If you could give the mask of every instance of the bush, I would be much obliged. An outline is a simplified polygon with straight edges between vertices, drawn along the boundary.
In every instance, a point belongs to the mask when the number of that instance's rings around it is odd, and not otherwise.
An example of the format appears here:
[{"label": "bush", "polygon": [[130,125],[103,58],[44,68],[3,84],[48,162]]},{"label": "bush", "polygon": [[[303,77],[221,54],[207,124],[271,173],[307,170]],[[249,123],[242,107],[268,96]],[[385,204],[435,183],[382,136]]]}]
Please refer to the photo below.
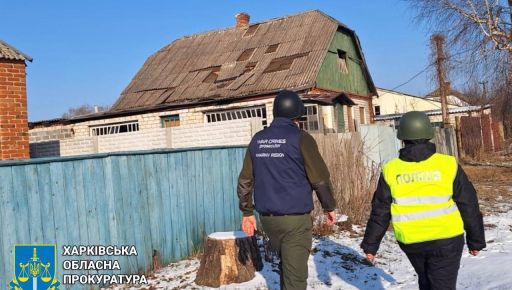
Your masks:
[{"label": "bush", "polygon": [[[366,223],[371,209],[371,202],[376,186],[380,172],[380,165],[373,164],[369,164],[365,155],[365,150],[363,141],[358,133],[352,133],[348,134],[340,134],[314,135],[321,153],[330,171],[334,197],[337,203],[338,214],[343,214],[349,217],[347,222],[337,224],[343,229],[351,230],[351,225],[362,225]],[[315,197],[315,209],[312,214],[315,219],[323,215],[321,207]],[[315,234],[325,234],[329,232],[331,227],[323,227],[321,226],[316,228]]]}]

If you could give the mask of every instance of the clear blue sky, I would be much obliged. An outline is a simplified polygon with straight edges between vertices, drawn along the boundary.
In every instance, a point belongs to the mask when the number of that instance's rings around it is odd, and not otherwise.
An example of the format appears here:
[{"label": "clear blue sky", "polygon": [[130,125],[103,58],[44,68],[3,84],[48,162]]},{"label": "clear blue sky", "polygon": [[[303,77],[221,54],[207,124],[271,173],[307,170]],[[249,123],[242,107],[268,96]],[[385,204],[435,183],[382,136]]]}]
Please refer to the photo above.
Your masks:
[{"label": "clear blue sky", "polygon": [[[0,6],[2,25],[0,29],[0,38],[33,57],[34,61],[27,68],[29,120],[33,121],[60,117],[68,108],[84,104],[99,105],[112,104],[148,56],[180,36],[235,25],[234,14],[244,11],[251,15],[251,22],[287,15],[310,9],[319,9],[341,21],[356,31],[360,38],[370,71],[377,87],[393,88],[409,79],[427,65],[429,52],[427,33],[413,22],[413,14],[401,0],[362,1],[358,0],[331,0],[229,1],[225,0],[209,1],[106,0],[71,1],[67,0],[41,1],[16,0],[3,2]],[[427,76],[423,74],[398,90],[416,94],[426,94],[432,87]]]}]

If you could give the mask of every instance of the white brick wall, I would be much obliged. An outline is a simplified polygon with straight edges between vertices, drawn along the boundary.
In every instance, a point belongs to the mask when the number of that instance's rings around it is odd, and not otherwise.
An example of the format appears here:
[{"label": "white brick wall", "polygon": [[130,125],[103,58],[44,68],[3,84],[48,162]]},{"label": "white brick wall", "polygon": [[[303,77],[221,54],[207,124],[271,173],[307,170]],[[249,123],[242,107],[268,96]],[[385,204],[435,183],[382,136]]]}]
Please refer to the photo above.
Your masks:
[{"label": "white brick wall", "polygon": [[203,106],[194,108],[174,110],[136,115],[131,116],[89,121],[69,125],[73,127],[76,137],[81,137],[90,136],[90,126],[94,126],[106,124],[133,121],[138,121],[140,130],[144,130],[154,128],[161,128],[161,117],[164,116],[180,114],[180,124],[182,125],[199,124],[204,123],[204,112],[215,110],[223,110],[235,107],[245,107],[261,105],[266,105],[268,124],[272,121],[272,106],[273,98],[267,98],[267,99],[245,102],[237,102],[225,105],[217,106]]},{"label": "white brick wall", "polygon": [[61,140],[54,140],[50,142],[36,143],[31,144],[31,157],[65,156],[113,152],[146,150],[166,148],[182,148],[216,146],[231,145],[247,145],[255,133],[262,129],[261,118],[254,118],[252,119],[246,119],[212,123],[189,124],[171,128],[149,128],[134,132],[111,135],[78,137]]},{"label": "white brick wall", "polygon": [[262,129],[261,120],[260,118],[255,118],[251,119],[246,119],[220,122],[199,124],[176,127],[172,128],[171,133],[171,148],[207,147],[208,146],[233,145],[247,145],[250,141],[253,135],[258,131]]},{"label": "white brick wall", "polygon": [[84,155],[97,153],[97,137],[84,137],[80,138],[74,138],[70,139],[60,140],[60,156]]},{"label": "white brick wall", "polygon": [[152,128],[150,129],[141,129],[140,131],[120,134],[98,136],[98,153],[125,151],[147,150],[165,148],[169,147],[167,140],[168,129],[162,128]]},{"label": "white brick wall", "polygon": [[[207,106],[185,109],[173,110],[122,117],[90,121],[79,123],[42,128],[36,128],[29,131],[34,135],[47,134],[56,129],[65,129],[74,133],[71,138],[55,140],[45,140],[40,144],[34,139],[31,143],[31,157],[62,156],[77,155],[119,151],[146,150],[162,148],[180,148],[206,146],[248,144],[252,135],[257,131],[261,129],[261,125],[249,120],[240,120],[205,124],[205,112],[235,108],[265,105],[267,110],[267,125],[272,122],[272,107],[273,97],[249,102],[237,102],[230,104],[218,106]],[[125,122],[138,121],[140,131],[115,135],[91,136],[90,127],[107,124]],[[162,129],[161,116],[180,115],[180,126],[172,129]]]}]

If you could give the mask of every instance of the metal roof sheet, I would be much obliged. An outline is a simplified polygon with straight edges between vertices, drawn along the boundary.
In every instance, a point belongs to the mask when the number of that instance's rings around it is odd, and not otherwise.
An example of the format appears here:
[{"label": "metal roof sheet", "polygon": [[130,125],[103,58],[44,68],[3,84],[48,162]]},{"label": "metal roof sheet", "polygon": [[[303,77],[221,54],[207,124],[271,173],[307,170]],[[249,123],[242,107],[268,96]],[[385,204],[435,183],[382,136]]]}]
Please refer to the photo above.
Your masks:
[{"label": "metal roof sheet", "polygon": [[17,60],[28,61],[32,61],[33,59],[29,56],[18,50],[4,41],[0,39],[0,59]]},{"label": "metal roof sheet", "polygon": [[[470,112],[474,112],[491,108],[491,105],[485,105],[483,106],[469,106],[453,108],[449,108],[448,113],[450,114],[463,113]],[[391,114],[375,116],[375,121],[379,121],[392,120],[400,119],[404,113],[399,113],[395,114]],[[440,115],[442,115],[442,110],[431,110],[427,111],[422,111],[429,116]]]},{"label": "metal roof sheet", "polygon": [[[253,95],[259,93],[263,94],[285,88],[291,89],[296,88],[313,87],[319,69],[334,35],[339,27],[343,27],[352,33],[352,31],[334,19],[317,10],[313,10],[294,15],[274,19],[249,25],[259,25],[251,36],[244,36],[248,28],[230,28],[183,37],[174,41],[149,57],[113,106],[111,111],[122,111],[145,107],[150,107],[186,101],[196,102],[207,99],[226,99]],[[293,63],[289,69],[272,72],[264,71],[271,61],[283,57],[294,58]],[[214,84],[205,84],[204,79],[216,69],[219,77]],[[244,51],[255,48],[249,60],[236,61]],[[264,53],[269,45],[280,44],[276,52]],[[252,70],[245,70],[248,64],[256,64]]]}]

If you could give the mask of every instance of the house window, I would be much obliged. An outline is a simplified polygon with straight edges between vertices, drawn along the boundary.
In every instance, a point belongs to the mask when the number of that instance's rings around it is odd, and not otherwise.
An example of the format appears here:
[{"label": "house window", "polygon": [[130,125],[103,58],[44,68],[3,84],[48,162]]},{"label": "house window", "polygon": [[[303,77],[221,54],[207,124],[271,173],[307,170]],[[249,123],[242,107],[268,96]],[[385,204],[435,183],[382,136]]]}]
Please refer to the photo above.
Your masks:
[{"label": "house window", "polygon": [[212,112],[205,113],[206,121],[207,123],[211,123],[225,121],[253,118],[262,118],[262,126],[267,128],[267,117],[266,110],[265,106],[256,106],[258,107],[253,107],[238,109],[229,110]]},{"label": "house window", "polygon": [[131,121],[133,122],[120,123],[110,124],[98,126],[91,126],[90,129],[90,134],[93,136],[111,135],[116,134],[127,133],[132,132],[139,131],[139,125],[137,121]]},{"label": "house window", "polygon": [[377,116],[381,115],[380,106],[375,106],[374,109],[375,115]]},{"label": "house window", "polygon": [[348,73],[347,60],[347,55],[346,51],[345,51],[338,49],[337,52],[338,57],[337,62],[339,71],[344,74],[346,74]]},{"label": "house window", "polygon": [[176,127],[180,126],[180,119],[178,114],[174,115],[165,116],[161,117],[162,127],[165,128]]},{"label": "house window", "polygon": [[363,107],[359,107],[359,118],[360,124],[366,124],[365,108]]},{"label": "house window", "polygon": [[304,130],[307,131],[319,131],[320,129],[319,123],[320,124],[318,105],[314,104],[306,104],[305,107],[306,110],[306,114],[302,116],[299,120],[299,127]]},{"label": "house window", "polygon": [[279,46],[279,44],[272,44],[274,45],[270,45],[265,52],[265,54],[276,52]]}]

